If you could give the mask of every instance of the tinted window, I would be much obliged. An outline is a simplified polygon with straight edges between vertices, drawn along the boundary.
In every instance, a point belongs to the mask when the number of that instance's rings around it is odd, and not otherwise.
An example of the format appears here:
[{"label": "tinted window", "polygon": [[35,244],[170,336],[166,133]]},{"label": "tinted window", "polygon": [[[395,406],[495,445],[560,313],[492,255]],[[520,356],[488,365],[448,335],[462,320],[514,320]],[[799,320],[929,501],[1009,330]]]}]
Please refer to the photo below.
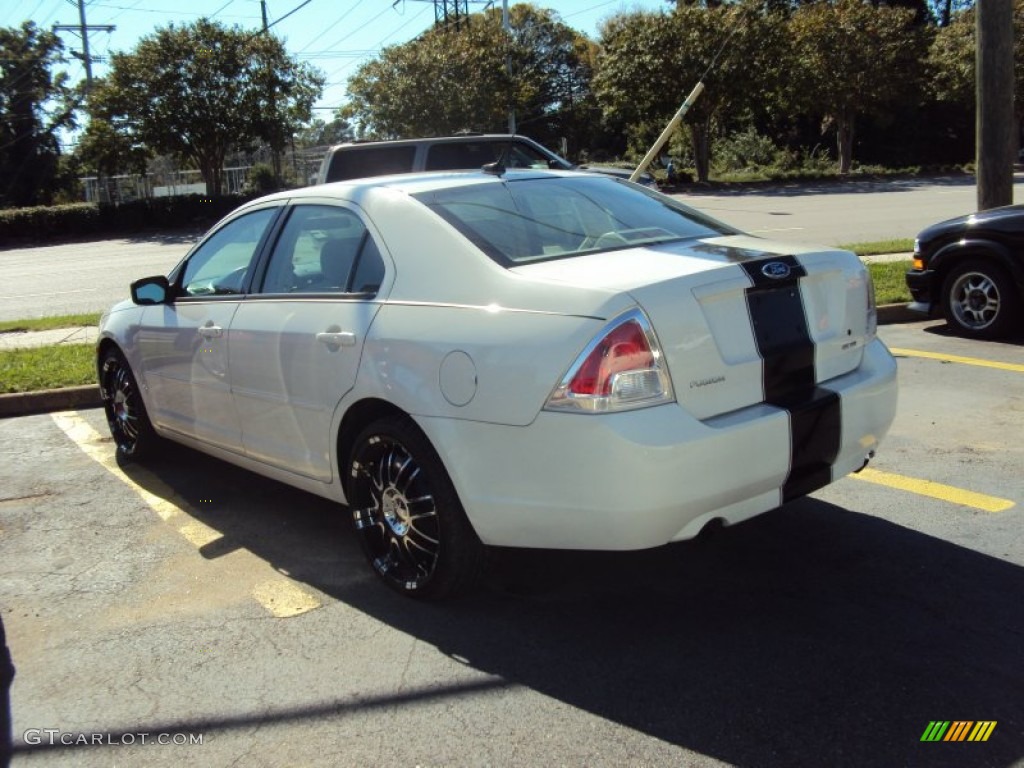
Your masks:
[{"label": "tinted window", "polygon": [[[344,208],[318,205],[300,205],[294,207],[271,255],[261,293],[276,293],[352,292],[353,274],[367,271],[361,265],[364,260],[370,265],[375,258],[379,263],[380,256],[365,226],[355,213]],[[373,289],[379,288],[380,278]],[[369,278],[357,277],[365,282]]]},{"label": "tinted window", "polygon": [[[518,141],[460,141],[432,144],[429,148],[424,170],[459,170],[478,169],[501,158],[508,168],[550,169],[549,158],[532,147]],[[556,163],[557,167],[567,169],[572,166]]]},{"label": "tinted window", "polygon": [[407,173],[412,172],[416,149],[415,144],[405,146],[386,146],[348,147],[336,151],[332,158],[326,180],[330,182],[398,173]]},{"label": "tinted window", "polygon": [[265,208],[236,218],[213,234],[191,255],[185,267],[181,282],[184,294],[190,296],[237,294],[241,292],[257,248],[271,220],[278,211],[274,208]]},{"label": "tinted window", "polygon": [[557,178],[512,180],[433,191],[415,196],[452,224],[486,253],[500,263],[507,265],[646,244],[735,233],[731,228],[657,193],[609,178],[590,178],[582,175],[578,178]]},{"label": "tinted window", "polygon": [[458,170],[479,169],[484,165],[495,161],[504,146],[485,142],[449,142],[435,144],[428,147],[425,169],[429,171],[438,170]]}]

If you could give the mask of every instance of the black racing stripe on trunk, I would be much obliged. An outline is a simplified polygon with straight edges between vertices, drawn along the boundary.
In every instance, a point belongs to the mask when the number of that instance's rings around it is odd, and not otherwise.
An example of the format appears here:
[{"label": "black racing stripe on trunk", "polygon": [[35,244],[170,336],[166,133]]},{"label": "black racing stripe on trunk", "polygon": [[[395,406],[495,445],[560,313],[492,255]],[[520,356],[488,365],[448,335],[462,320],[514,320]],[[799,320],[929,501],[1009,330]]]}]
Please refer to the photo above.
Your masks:
[{"label": "black racing stripe on trunk", "polygon": [[791,436],[791,452],[790,471],[783,488],[783,502],[808,494],[830,483],[832,479],[831,467],[837,457],[840,445],[842,416],[840,396],[836,392],[817,386],[807,398],[787,405],[779,403],[789,411]]},{"label": "black racing stripe on trunk", "polygon": [[[741,265],[754,284],[744,292],[757,350],[763,361],[763,380],[764,402],[788,410],[791,435],[789,472],[782,490],[783,502],[805,495],[831,482],[831,467],[838,454],[841,436],[841,402],[838,394],[816,385],[815,350],[809,331],[799,288],[799,280],[807,273],[792,255],[772,259],[745,262]],[[771,277],[765,272],[765,265],[784,263],[790,272],[782,277]],[[766,271],[776,275],[784,270],[777,267]]]},{"label": "black racing stripe on trunk", "polygon": [[[773,403],[782,398],[813,388],[815,384],[814,348],[810,338],[799,288],[799,279],[807,274],[792,255],[764,261],[743,262],[742,266],[754,284],[745,294],[758,352],[763,361],[763,388],[765,401]],[[789,270],[788,276],[783,278],[770,278],[763,272],[766,264],[784,263]]]}]

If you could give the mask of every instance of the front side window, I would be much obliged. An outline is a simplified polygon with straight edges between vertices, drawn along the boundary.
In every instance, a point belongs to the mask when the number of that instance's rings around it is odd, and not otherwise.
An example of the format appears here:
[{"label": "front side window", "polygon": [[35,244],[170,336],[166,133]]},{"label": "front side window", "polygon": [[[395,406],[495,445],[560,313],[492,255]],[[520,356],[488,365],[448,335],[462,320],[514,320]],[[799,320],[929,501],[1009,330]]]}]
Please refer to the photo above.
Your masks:
[{"label": "front side window", "polygon": [[260,242],[276,212],[277,208],[264,208],[236,218],[211,235],[190,257],[185,267],[181,281],[183,296],[194,297],[241,294]]},{"label": "front side window", "polygon": [[345,208],[322,205],[298,205],[293,208],[271,255],[261,290],[263,294],[332,293],[373,292],[378,288],[383,275],[383,261],[366,227],[355,213]]},{"label": "front side window", "polygon": [[580,177],[505,179],[486,184],[460,186],[417,194],[416,198],[454,226],[490,257],[505,266],[628,247],[737,233],[732,229],[669,198],[633,185],[607,178]]}]

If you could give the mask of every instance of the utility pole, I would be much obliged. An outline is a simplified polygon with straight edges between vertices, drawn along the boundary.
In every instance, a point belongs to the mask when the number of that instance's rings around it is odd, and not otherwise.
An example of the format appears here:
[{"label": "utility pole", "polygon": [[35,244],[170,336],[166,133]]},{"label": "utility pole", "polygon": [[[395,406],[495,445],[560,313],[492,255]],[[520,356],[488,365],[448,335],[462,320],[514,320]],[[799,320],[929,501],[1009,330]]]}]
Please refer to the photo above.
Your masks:
[{"label": "utility pole", "polygon": [[[511,84],[513,75],[512,70],[511,41],[511,30],[508,4],[508,0],[503,0],[502,11],[502,20],[504,33],[506,40],[506,46],[509,46],[506,58],[506,69]],[[508,132],[515,135],[516,129],[516,119],[514,102],[511,95],[515,92],[515,88],[510,88],[510,96],[508,120]]]},{"label": "utility pole", "polygon": [[54,32],[67,31],[79,34],[82,41],[82,54],[72,53],[76,58],[81,58],[85,67],[87,92],[91,90],[92,84],[92,64],[93,60],[89,48],[89,31],[97,31],[112,32],[117,28],[113,25],[88,25],[86,21],[85,6],[84,0],[78,0],[78,6],[80,22],[78,25],[63,25],[57,24],[52,27]]},{"label": "utility pole", "polygon": [[976,135],[977,203],[979,210],[1013,204],[1013,158],[1015,124],[1013,109],[1014,76],[1013,25],[1013,0],[978,0],[976,20]]},{"label": "utility pole", "polygon": [[[282,165],[280,156],[275,147],[271,145],[271,155],[272,167],[276,184],[280,187],[282,184]],[[266,0],[260,0],[262,21],[262,32],[265,37],[269,29],[267,13]],[[276,96],[272,85],[268,90],[268,97],[271,113],[271,119],[276,119]]]}]

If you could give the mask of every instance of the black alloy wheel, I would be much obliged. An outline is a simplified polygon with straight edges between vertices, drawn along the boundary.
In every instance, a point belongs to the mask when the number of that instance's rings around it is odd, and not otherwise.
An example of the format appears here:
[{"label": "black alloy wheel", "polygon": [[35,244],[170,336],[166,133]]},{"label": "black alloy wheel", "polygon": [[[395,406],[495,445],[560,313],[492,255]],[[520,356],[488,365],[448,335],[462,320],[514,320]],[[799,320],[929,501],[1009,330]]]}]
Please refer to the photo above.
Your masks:
[{"label": "black alloy wheel", "polygon": [[402,594],[422,598],[441,598],[464,592],[475,583],[483,567],[484,548],[468,520],[449,477],[436,453],[418,427],[408,418],[390,417],[373,422],[356,438],[348,466],[347,493],[354,526],[367,559],[376,573],[388,586]]},{"label": "black alloy wheel", "polygon": [[138,460],[153,453],[159,440],[147,415],[138,385],[129,365],[120,351],[111,348],[103,357],[100,369],[100,381],[101,395],[110,431],[119,455],[127,459]]}]

